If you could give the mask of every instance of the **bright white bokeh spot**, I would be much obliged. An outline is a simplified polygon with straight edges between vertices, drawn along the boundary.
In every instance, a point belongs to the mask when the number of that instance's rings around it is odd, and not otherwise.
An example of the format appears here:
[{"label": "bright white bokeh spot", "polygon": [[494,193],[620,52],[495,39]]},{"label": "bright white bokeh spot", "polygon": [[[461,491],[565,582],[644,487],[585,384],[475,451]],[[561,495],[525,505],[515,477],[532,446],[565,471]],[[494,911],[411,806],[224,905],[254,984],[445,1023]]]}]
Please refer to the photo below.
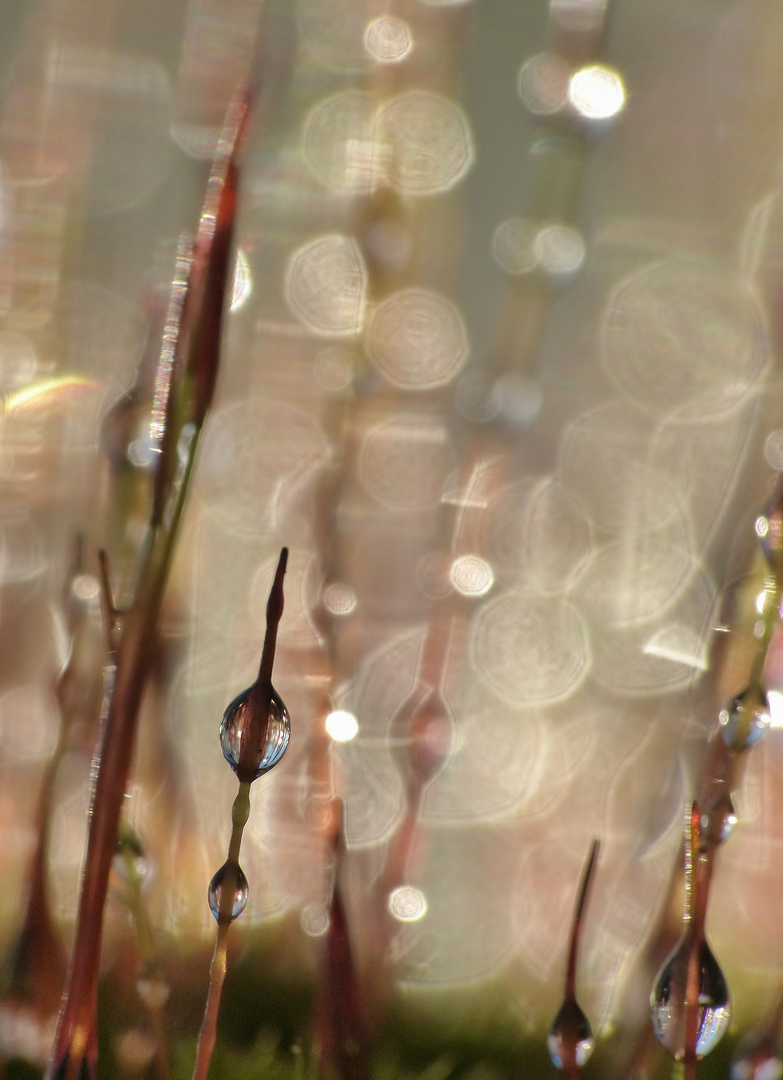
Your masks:
[{"label": "bright white bokeh spot", "polygon": [[569,80],[571,73],[568,63],[560,56],[549,52],[543,52],[532,57],[521,66],[518,77],[518,89],[519,95],[527,109],[534,115],[548,116],[557,113],[567,102],[569,90]]},{"label": "bright white bokeh spot", "polygon": [[237,311],[246,303],[252,292],[252,279],[249,265],[246,254],[239,248],[236,253],[236,257],[233,280],[232,295],[230,306],[230,311]]},{"label": "bright white bokeh spot", "polygon": [[427,913],[428,905],[425,895],[418,889],[409,885],[404,885],[393,890],[389,897],[388,905],[391,915],[400,922],[412,922],[421,920]]},{"label": "bright white bokeh spot", "polygon": [[87,602],[98,598],[100,590],[98,578],[94,575],[89,573],[84,572],[77,575],[73,580],[71,585],[71,589],[76,599],[83,602]]},{"label": "bright white bokeh spot", "polygon": [[451,565],[449,575],[451,583],[456,591],[465,596],[474,597],[485,595],[491,588],[494,582],[494,576],[492,568],[487,561],[477,555],[463,555],[455,559]]},{"label": "bright white bokeh spot", "polygon": [[355,241],[343,234],[332,234],[317,238],[297,249],[289,258],[285,282],[285,295],[290,308],[299,321],[314,333],[329,337],[347,337],[359,333],[364,321],[367,286],[367,273],[361,253]]},{"label": "bright white bokeh spot", "polygon": [[359,726],[357,718],[354,714],[346,710],[339,709],[331,712],[326,716],[325,727],[330,738],[337,742],[348,742],[355,738],[359,730]]},{"label": "bright white bokeh spot", "polygon": [[538,232],[534,241],[533,250],[537,262],[545,272],[555,277],[562,277],[576,273],[584,263],[586,252],[584,241],[578,230],[571,226],[561,223],[545,224]]},{"label": "bright white bokeh spot", "polygon": [[395,63],[401,61],[411,52],[413,45],[413,39],[409,25],[403,20],[390,15],[385,15],[372,20],[367,26],[364,36],[364,44],[367,51],[374,60],[383,63]]},{"label": "bright white bokeh spot", "polygon": [[568,98],[574,109],[587,120],[607,120],[619,114],[623,109],[625,102],[625,88],[619,73],[602,65],[592,65],[576,71],[571,78],[568,88]]},{"label": "bright white bokeh spot", "polygon": [[350,586],[341,582],[334,582],[325,586],[323,594],[323,605],[330,614],[337,616],[346,616],[351,614],[356,610],[357,604],[356,595]]}]

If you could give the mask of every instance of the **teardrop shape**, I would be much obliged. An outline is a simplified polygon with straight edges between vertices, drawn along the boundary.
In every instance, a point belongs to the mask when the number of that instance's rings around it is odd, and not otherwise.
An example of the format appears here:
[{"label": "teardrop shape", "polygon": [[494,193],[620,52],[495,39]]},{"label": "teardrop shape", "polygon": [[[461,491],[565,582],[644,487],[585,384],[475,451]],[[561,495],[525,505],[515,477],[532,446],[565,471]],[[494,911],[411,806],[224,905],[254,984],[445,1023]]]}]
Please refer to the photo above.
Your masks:
[{"label": "teardrop shape", "polygon": [[783,1065],[775,1037],[769,1031],[765,1030],[760,1033],[753,1033],[739,1043],[733,1055],[730,1072],[731,1080],[779,1080],[783,1074]]},{"label": "teardrop shape", "polygon": [[748,687],[720,712],[719,717],[724,742],[732,752],[739,753],[757,743],[769,726],[771,718],[766,693]]},{"label": "teardrop shape", "polygon": [[[652,1023],[656,1036],[667,1051],[677,1060],[682,1060],[685,1052],[685,1010],[681,1001],[677,1001],[677,980],[684,980],[690,946],[690,938],[686,934],[663,965],[656,979],[650,1001]],[[696,1053],[699,1059],[712,1051],[727,1030],[731,1014],[730,994],[725,978],[706,941],[702,940],[700,950],[699,1014]]]},{"label": "teardrop shape", "polygon": [[[208,900],[210,908],[215,918],[219,920],[223,885],[232,862],[228,861],[217,871],[210,883],[208,891]],[[249,892],[248,882],[240,866],[234,862],[233,866],[236,873],[236,884],[230,918],[233,922],[244,910],[247,904]]]},{"label": "teardrop shape", "polygon": [[553,1023],[547,1038],[547,1045],[551,1060],[558,1069],[570,1070],[584,1065],[592,1054],[594,1047],[594,1036],[587,1017],[574,997],[567,997]]},{"label": "teardrop shape", "polygon": [[[270,770],[280,761],[289,743],[291,727],[289,715],[284,702],[272,687],[268,721],[261,731],[261,745],[251,750],[252,766],[249,776],[239,778],[254,780]],[[252,710],[258,700],[255,683],[236,697],[225,711],[220,726],[220,743],[224,757],[233,770],[239,774],[242,731],[245,724],[249,722]]]},{"label": "teardrop shape", "polygon": [[700,822],[701,850],[705,851],[718,846],[726,842],[732,833],[737,823],[737,814],[729,791],[724,791],[716,800],[712,806],[701,815]]}]

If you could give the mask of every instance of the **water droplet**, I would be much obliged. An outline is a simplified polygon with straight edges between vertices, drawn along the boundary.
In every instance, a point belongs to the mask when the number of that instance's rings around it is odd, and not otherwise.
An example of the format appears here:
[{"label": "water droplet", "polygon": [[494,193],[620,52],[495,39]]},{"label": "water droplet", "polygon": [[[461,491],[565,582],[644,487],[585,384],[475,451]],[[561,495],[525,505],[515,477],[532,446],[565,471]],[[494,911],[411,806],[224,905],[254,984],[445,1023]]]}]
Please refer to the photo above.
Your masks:
[{"label": "water droplet", "polygon": [[125,830],[118,837],[116,851],[113,860],[113,869],[119,877],[130,885],[138,884],[143,887],[150,880],[152,867],[151,861],[146,854],[139,838],[134,833]]},{"label": "water droplet", "polygon": [[557,1068],[571,1070],[576,1066],[582,1067],[592,1054],[594,1047],[594,1038],[588,1019],[574,997],[567,997],[553,1023],[547,1038],[547,1045],[551,1060]]},{"label": "water droplet", "polygon": [[144,969],[137,980],[137,991],[140,998],[148,1007],[155,1009],[161,1009],[168,999],[170,994],[170,987],[161,971],[153,965]]},{"label": "water droplet", "polygon": [[769,726],[771,719],[767,697],[763,691],[748,688],[736,697],[718,714],[724,740],[729,749],[735,753],[739,753],[757,743]]},{"label": "water droplet", "polygon": [[[268,722],[260,730],[261,742],[254,755],[254,774],[250,779],[255,779],[267,772],[279,762],[286,750],[290,737],[290,717],[283,701],[272,686]],[[226,709],[220,725],[220,742],[224,757],[234,771],[238,774],[242,733],[245,723],[249,721],[254,703],[258,701],[255,684],[236,697]]]},{"label": "water droplet", "polygon": [[717,846],[726,842],[732,833],[737,823],[737,814],[730,793],[726,791],[716,799],[711,808],[708,807],[702,815],[700,820],[702,849],[706,850]]},{"label": "water droplet", "polygon": [[755,529],[759,545],[766,560],[772,566],[777,555],[783,545],[783,516],[781,509],[779,497],[773,497],[755,520]]},{"label": "water droplet", "polygon": [[731,1080],[779,1080],[783,1075],[783,1066],[775,1037],[767,1030],[751,1034],[739,1043],[733,1055],[730,1072]]},{"label": "water droplet", "polygon": [[[685,1011],[677,1000],[677,981],[684,978],[691,939],[686,935],[664,964],[655,982],[650,1002],[652,1023],[656,1036],[667,1051],[678,1061],[684,1057],[685,1025]],[[712,1051],[727,1030],[731,1013],[730,995],[725,978],[706,941],[700,943],[700,969],[698,1034],[695,1053],[700,1058]]]},{"label": "water droplet", "polygon": [[[215,918],[219,919],[223,885],[231,864],[228,860],[217,872],[210,883],[208,891],[208,900],[210,908]],[[230,916],[232,921],[242,913],[247,905],[249,890],[248,882],[239,864],[233,864],[236,872],[236,887]]]}]

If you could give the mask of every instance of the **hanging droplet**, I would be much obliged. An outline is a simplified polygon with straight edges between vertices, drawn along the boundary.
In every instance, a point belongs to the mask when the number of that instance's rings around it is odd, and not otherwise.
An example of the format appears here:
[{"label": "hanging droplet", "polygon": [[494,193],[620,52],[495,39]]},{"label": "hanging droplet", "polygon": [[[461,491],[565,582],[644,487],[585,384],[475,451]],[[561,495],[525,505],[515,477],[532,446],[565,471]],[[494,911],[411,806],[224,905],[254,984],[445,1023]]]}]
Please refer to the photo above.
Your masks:
[{"label": "hanging droplet", "polygon": [[[217,872],[210,883],[208,891],[208,900],[210,908],[215,918],[219,920],[223,886],[231,864],[228,860]],[[235,862],[236,884],[230,917],[232,921],[243,912],[247,904],[249,892],[248,882],[241,868]]]},{"label": "hanging droplet", "polygon": [[[280,761],[289,743],[291,727],[289,714],[282,700],[272,687],[268,723],[260,725],[261,744],[253,749],[252,756],[254,774],[247,778],[253,780],[267,772]],[[220,742],[224,757],[234,771],[239,771],[242,732],[245,724],[250,721],[253,708],[258,707],[259,697],[257,685],[255,684],[236,697],[226,709],[220,725]]]},{"label": "hanging droplet", "polygon": [[724,791],[716,800],[712,806],[703,813],[700,818],[700,828],[701,848],[702,852],[715,847],[726,842],[732,833],[737,823],[737,815],[731,796],[728,791]]},{"label": "hanging droplet", "polygon": [[731,1080],[779,1080],[783,1074],[783,1066],[776,1039],[767,1029],[760,1033],[756,1032],[743,1039],[738,1045],[733,1056],[730,1071]]},{"label": "hanging droplet", "polygon": [[[656,1036],[667,1051],[677,1060],[682,1060],[685,1052],[685,1009],[681,1001],[677,1000],[677,982],[685,978],[691,941],[686,933],[678,946],[665,962],[655,982],[650,1002],[652,1023]],[[724,976],[706,941],[700,943],[699,1009],[696,1054],[699,1059],[712,1051],[724,1034],[730,1021],[731,1007],[729,990]]]},{"label": "hanging droplet", "polygon": [[581,1067],[587,1062],[594,1049],[594,1039],[591,1027],[585,1014],[574,997],[567,997],[553,1023],[547,1038],[547,1045],[551,1060],[558,1069],[571,1070],[576,1066]]},{"label": "hanging droplet", "polygon": [[139,838],[128,827],[122,827],[117,843],[112,865],[115,872],[122,880],[132,886],[138,885],[143,888],[151,879],[152,863],[146,854]]},{"label": "hanging droplet", "polygon": [[760,689],[747,688],[719,713],[719,717],[723,738],[729,749],[735,753],[739,753],[755,744],[769,727],[771,718],[766,694]]},{"label": "hanging droplet", "polygon": [[774,561],[783,544],[783,515],[781,511],[780,498],[773,498],[757,517],[755,524],[755,531],[763,554],[770,566],[774,566]]}]

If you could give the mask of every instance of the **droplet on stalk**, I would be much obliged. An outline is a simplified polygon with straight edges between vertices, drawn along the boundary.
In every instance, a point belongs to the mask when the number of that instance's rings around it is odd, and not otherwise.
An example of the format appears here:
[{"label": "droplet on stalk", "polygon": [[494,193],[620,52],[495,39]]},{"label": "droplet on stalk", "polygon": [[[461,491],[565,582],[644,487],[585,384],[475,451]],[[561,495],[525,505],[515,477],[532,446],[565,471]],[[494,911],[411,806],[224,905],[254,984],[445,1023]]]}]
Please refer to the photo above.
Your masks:
[{"label": "droplet on stalk", "polygon": [[[266,773],[280,761],[289,743],[291,729],[290,716],[284,703],[273,687],[270,687],[269,715],[265,725],[260,725],[261,738],[257,747],[253,748],[255,771],[253,780]],[[242,735],[245,725],[250,722],[252,710],[261,707],[258,700],[260,688],[255,684],[236,697],[226,709],[220,725],[220,741],[223,754],[227,762],[235,772],[239,772]]]},{"label": "droplet on stalk", "polygon": [[[678,1061],[683,1059],[685,1054],[685,1007],[678,1000],[677,988],[678,982],[684,987],[689,955],[692,944],[690,935],[686,932],[678,945],[664,963],[656,979],[650,1001],[652,1023],[656,1036],[667,1051]],[[701,1058],[713,1050],[727,1029],[731,1014],[730,994],[725,978],[707,942],[703,939],[699,945],[699,960],[700,970],[698,1003],[699,1007],[696,1049],[697,1058]]]},{"label": "droplet on stalk", "polygon": [[737,815],[730,792],[724,791],[715,801],[713,805],[701,815],[700,824],[701,850],[705,851],[725,843],[731,835],[737,823]]},{"label": "droplet on stalk", "polygon": [[248,882],[240,866],[236,863],[232,864],[230,859],[217,871],[209,885],[208,898],[210,908],[215,918],[219,921],[223,888],[229,869],[233,868],[236,875],[233,899],[230,915],[231,922],[242,914],[247,904],[249,892]]},{"label": "droplet on stalk", "polygon": [[594,1049],[595,1041],[588,1019],[576,1000],[575,990],[578,950],[589,886],[596,863],[600,844],[596,838],[593,842],[583,875],[574,911],[565,984],[565,998],[547,1037],[547,1045],[551,1059],[556,1067],[572,1075],[587,1062]]},{"label": "droplet on stalk", "polygon": [[771,719],[766,693],[760,689],[749,687],[728,704],[719,714],[722,736],[728,748],[734,753],[739,753],[757,743],[769,726]]},{"label": "droplet on stalk", "polygon": [[756,519],[755,526],[756,533],[762,553],[769,564],[774,567],[774,562],[777,554],[783,545],[783,507],[781,507],[781,498],[778,493],[772,497]]},{"label": "droplet on stalk", "polygon": [[570,1061],[580,1067],[586,1063],[594,1050],[594,1039],[592,1030],[588,1020],[575,998],[567,998],[557,1015],[547,1037],[547,1045],[551,1060],[558,1069],[567,1069]]},{"label": "droplet on stalk", "polygon": [[115,872],[121,879],[131,885],[139,884],[142,888],[148,883],[151,877],[152,866],[151,861],[146,854],[139,838],[127,828],[122,828],[118,837],[115,854],[112,865]]},{"label": "droplet on stalk", "polygon": [[731,1080],[779,1080],[783,1074],[783,1063],[775,1036],[768,1029],[751,1034],[739,1043],[733,1055],[730,1072]]}]

